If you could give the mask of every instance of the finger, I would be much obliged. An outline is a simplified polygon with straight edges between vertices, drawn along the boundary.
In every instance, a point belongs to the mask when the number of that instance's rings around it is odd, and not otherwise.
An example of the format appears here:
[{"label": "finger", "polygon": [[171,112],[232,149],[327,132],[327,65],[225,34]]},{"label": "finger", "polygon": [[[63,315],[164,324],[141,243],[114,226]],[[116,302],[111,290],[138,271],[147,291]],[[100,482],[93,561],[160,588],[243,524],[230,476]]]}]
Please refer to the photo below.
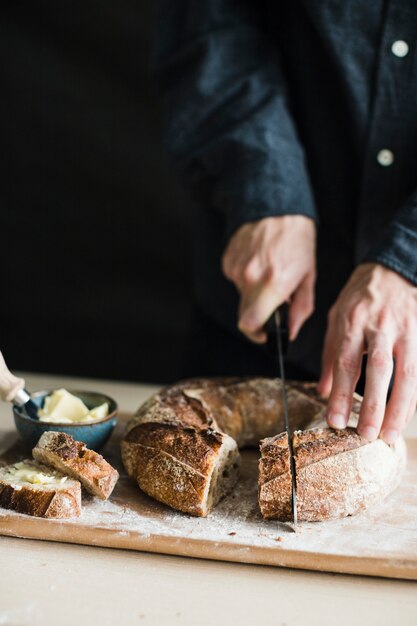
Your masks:
[{"label": "finger", "polygon": [[358,433],[369,441],[373,441],[378,437],[384,417],[385,412],[388,389],[393,369],[393,341],[385,334],[380,331],[376,336],[371,336],[368,340],[368,355],[366,372],[364,398],[361,407],[357,429]]},{"label": "finger", "polygon": [[238,326],[240,330],[246,334],[251,334],[260,331],[263,327],[276,308],[286,300],[289,294],[285,294],[282,290],[268,281],[255,285],[245,293],[242,294],[241,305],[241,309]]},{"label": "finger", "polygon": [[248,332],[244,332],[242,331],[245,336],[251,341],[258,344],[263,344],[267,342],[267,334],[263,331],[254,332],[252,333]]},{"label": "finger", "polygon": [[304,322],[310,317],[314,310],[314,290],[315,276],[313,272],[310,272],[305,278],[293,295],[289,309],[289,337],[290,341],[295,340]]},{"label": "finger", "polygon": [[407,426],[411,420],[412,420],[416,413],[417,407],[417,388],[409,407],[407,415],[406,424]]},{"label": "finger", "polygon": [[328,404],[327,415],[327,419],[329,426],[339,429],[345,428],[348,422],[352,404],[354,390],[360,375],[362,358],[364,346],[364,335],[361,330],[350,334],[343,339],[334,362],[332,386]]},{"label": "finger", "polygon": [[262,282],[265,277],[266,271],[261,262],[258,255],[248,259],[237,250],[235,251],[232,250],[222,258],[222,271],[226,278],[233,282],[240,292],[247,291],[257,284]]},{"label": "finger", "polygon": [[396,360],[395,377],[393,389],[386,409],[380,436],[386,443],[390,444],[394,443],[405,426],[416,391],[417,385],[417,344],[413,338],[409,338],[398,341],[394,349]]},{"label": "finger", "polygon": [[242,269],[245,265],[246,259],[246,252],[232,242],[230,242],[223,255],[221,261],[222,272],[227,279],[231,281],[239,288],[242,281]]},{"label": "finger", "polygon": [[262,282],[265,276],[265,269],[263,265],[260,261],[259,256],[255,256],[250,259],[246,263],[242,270],[242,282],[248,287],[256,284]]},{"label": "finger", "polygon": [[335,357],[337,341],[337,328],[335,318],[335,316],[332,312],[328,317],[328,326],[324,342],[322,357],[322,367],[321,376],[317,386],[317,393],[323,397],[328,397],[331,390],[333,379],[333,366]]},{"label": "finger", "polygon": [[238,326],[242,333],[251,341],[255,343],[261,344],[267,342],[267,335],[263,327],[253,330],[247,329],[241,326],[240,320],[244,312],[250,305],[253,299],[255,299],[262,288],[262,285],[255,286],[248,292],[242,292],[239,305],[239,317]]}]

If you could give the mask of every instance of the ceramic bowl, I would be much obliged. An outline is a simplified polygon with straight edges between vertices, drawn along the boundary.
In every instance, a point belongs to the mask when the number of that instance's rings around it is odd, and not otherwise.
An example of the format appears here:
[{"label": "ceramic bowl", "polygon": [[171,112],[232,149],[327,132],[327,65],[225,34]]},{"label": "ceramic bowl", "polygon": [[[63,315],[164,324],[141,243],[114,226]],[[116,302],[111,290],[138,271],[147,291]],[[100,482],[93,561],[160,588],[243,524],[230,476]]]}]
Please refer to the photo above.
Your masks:
[{"label": "ceramic bowl", "polygon": [[[93,422],[81,423],[51,423],[35,420],[28,416],[24,408],[13,406],[13,411],[16,428],[28,448],[32,449],[37,443],[43,433],[49,431],[65,432],[78,441],[82,441],[90,448],[97,451],[103,447],[109,438],[117,422],[117,404],[113,399],[102,393],[80,390],[67,390],[82,400],[87,407],[91,409],[108,401],[109,406],[109,414],[104,418]],[[31,394],[31,398],[37,406],[42,407],[46,396],[51,394],[52,390],[47,391],[43,390]]]}]

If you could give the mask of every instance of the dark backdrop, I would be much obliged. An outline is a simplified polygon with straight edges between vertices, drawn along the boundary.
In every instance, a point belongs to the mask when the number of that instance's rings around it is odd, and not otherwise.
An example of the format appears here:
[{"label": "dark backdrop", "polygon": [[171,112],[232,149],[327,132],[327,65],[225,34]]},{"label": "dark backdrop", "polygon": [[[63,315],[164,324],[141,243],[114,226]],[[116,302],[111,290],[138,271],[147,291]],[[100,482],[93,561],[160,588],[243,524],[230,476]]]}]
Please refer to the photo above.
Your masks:
[{"label": "dark backdrop", "polygon": [[181,377],[183,352],[189,336],[191,303],[190,248],[193,210],[164,155],[158,121],[157,104],[149,77],[149,54],[152,25],[149,3],[142,0],[2,0],[0,11],[0,137],[1,163],[0,208],[1,266],[0,346],[11,368],[135,380],[163,382]]}]

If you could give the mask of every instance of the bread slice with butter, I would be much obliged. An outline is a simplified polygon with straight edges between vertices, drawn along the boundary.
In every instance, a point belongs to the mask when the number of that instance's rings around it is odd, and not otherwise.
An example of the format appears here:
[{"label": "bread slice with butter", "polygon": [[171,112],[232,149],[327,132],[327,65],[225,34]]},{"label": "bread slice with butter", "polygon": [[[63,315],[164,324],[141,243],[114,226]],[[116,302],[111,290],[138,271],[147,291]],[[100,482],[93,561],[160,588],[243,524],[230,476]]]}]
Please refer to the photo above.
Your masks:
[{"label": "bread slice with butter", "polygon": [[108,499],[119,477],[118,472],[98,453],[87,448],[83,442],[76,441],[69,435],[63,432],[49,431],[42,435],[32,453],[34,458],[38,461],[46,464],[67,475],[80,481],[85,489],[90,493],[99,497],[104,500]]},{"label": "bread slice with butter", "polygon": [[78,517],[81,512],[81,485],[78,480],[74,480],[47,466],[32,460],[27,459],[18,463],[0,468],[0,506],[21,513],[44,518],[61,518]]}]

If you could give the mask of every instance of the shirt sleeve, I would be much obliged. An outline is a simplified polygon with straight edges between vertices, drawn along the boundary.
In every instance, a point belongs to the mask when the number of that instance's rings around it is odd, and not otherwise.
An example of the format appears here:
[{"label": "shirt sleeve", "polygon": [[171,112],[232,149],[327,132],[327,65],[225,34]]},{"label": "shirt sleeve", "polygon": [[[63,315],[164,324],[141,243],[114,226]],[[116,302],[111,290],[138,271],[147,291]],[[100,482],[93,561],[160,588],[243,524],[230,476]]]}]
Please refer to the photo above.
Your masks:
[{"label": "shirt sleeve", "polygon": [[385,266],[397,272],[417,286],[417,189],[403,206],[395,213],[394,217],[385,229],[377,241],[368,251],[364,256],[361,262],[374,262]]},{"label": "shirt sleeve", "polygon": [[272,45],[253,13],[241,2],[229,0],[213,0],[201,2],[194,0],[160,0],[153,67],[161,98],[167,148],[194,194],[224,216],[229,237],[243,223],[271,216],[300,214],[316,219],[313,196],[303,151],[291,113],[284,75],[276,45]]}]

